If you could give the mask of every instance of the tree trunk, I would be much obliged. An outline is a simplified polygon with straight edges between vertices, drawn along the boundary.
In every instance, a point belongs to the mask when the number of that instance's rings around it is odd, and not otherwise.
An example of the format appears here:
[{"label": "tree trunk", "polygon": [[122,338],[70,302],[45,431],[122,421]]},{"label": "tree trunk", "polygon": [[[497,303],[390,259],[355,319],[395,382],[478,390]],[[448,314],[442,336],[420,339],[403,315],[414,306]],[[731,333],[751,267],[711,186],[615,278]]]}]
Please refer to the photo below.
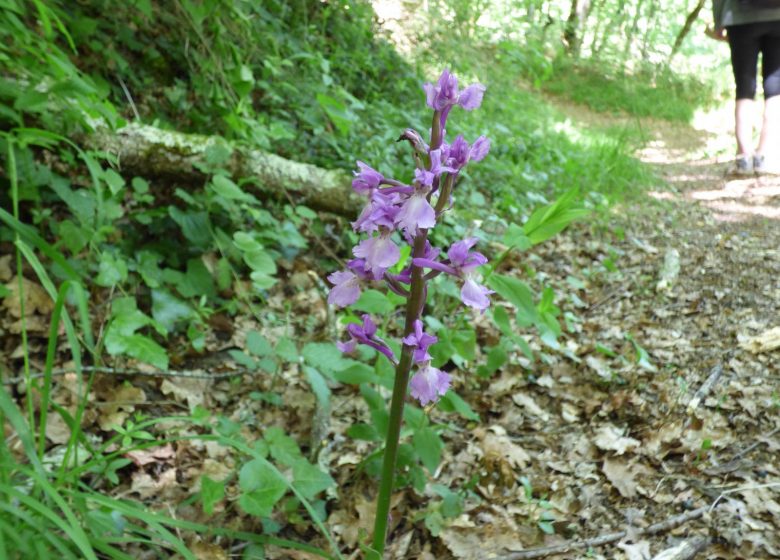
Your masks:
[{"label": "tree trunk", "polygon": [[568,53],[576,58],[579,54],[582,41],[582,37],[583,31],[580,29],[587,18],[591,5],[591,0],[572,0],[570,12],[564,27],[563,39]]},{"label": "tree trunk", "polygon": [[107,152],[115,156],[122,172],[144,177],[159,177],[186,183],[202,183],[208,175],[203,170],[215,148],[223,146],[222,151],[231,153],[219,167],[227,170],[234,179],[255,179],[244,187],[277,199],[286,200],[288,196],[297,204],[350,217],[355,216],[362,206],[361,201],[351,188],[349,175],[338,171],[326,170],[312,165],[291,161],[270,153],[237,144],[230,144],[219,137],[180,133],[145,125],[131,124],[117,131],[101,128],[83,140],[88,148]]},{"label": "tree trunk", "polygon": [[679,50],[686,37],[691,30],[705,4],[706,0],[698,0],[698,2],[692,11],[688,15],[684,24],[677,36],[674,43],[669,58],[670,63]]}]

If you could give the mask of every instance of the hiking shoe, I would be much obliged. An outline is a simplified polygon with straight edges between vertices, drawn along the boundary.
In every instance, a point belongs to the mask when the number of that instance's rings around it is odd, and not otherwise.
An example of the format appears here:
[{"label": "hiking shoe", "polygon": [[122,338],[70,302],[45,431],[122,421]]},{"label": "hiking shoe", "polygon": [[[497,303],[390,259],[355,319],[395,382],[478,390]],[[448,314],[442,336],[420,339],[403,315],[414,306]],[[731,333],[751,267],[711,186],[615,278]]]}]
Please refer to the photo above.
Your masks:
[{"label": "hiking shoe", "polygon": [[764,155],[756,154],[753,158],[753,168],[755,173],[759,175],[780,175],[780,170],[769,166]]},{"label": "hiking shoe", "polygon": [[758,174],[762,174],[766,173],[766,161],[764,155],[756,154],[753,158],[753,168],[754,172]]},{"label": "hiking shoe", "polygon": [[746,176],[754,174],[754,157],[750,156],[741,155],[736,157],[733,168],[731,169],[730,174],[736,176]]}]

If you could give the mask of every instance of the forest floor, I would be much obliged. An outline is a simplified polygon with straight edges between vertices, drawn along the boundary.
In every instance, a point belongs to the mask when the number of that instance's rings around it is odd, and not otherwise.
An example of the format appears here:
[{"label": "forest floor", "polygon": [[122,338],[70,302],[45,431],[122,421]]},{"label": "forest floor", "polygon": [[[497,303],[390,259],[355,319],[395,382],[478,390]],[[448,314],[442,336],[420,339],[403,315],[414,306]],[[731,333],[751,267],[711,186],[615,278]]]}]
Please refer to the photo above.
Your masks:
[{"label": "forest floor", "polygon": [[[446,559],[531,558],[517,551],[612,535],[611,545],[570,548],[555,558],[673,559],[693,556],[653,556],[684,542],[704,548],[699,559],[780,558],[780,371],[776,361],[780,339],[780,178],[725,179],[726,162],[711,156],[729,137],[730,115],[719,114],[698,128],[642,121],[642,128],[651,138],[639,157],[656,167],[666,186],[632,199],[595,224],[579,224],[529,253],[532,266],[560,294],[573,294],[557,304],[572,314],[571,329],[556,352],[532,338],[530,343],[541,359],[533,365],[520,358],[486,381],[456,370],[454,388],[482,418],[478,424],[434,408],[430,419],[444,425],[445,450],[433,482],[455,489],[471,484],[461,514],[443,523],[423,523],[430,503],[441,503],[430,484],[425,500],[410,490],[399,490],[393,501],[390,547],[392,558]],[[256,439],[270,426],[280,426],[300,443],[327,440],[317,460],[337,480],[338,498],[329,502],[326,524],[344,550],[356,550],[361,530],[372,530],[375,482],[361,472],[361,461],[374,446],[345,436],[348,426],[369,416],[356,386],[335,388],[329,422],[315,416],[315,398],[301,372],[294,367],[274,378],[245,377],[241,384],[224,379],[140,376],[99,376],[84,427],[105,435],[137,412],[156,417],[201,406],[240,422],[245,436]],[[230,480],[239,464],[230,451],[215,445],[182,441],[133,455],[118,484],[106,492],[166,508],[180,518],[258,531],[263,529],[233,506],[234,481],[211,517],[187,500],[199,490],[201,475]],[[269,300],[269,310],[306,317],[307,326],[325,333],[333,328],[322,285],[310,271],[311,259],[291,267],[287,294],[281,291]],[[613,126],[630,121],[559,103],[559,108],[588,126]],[[218,347],[244,347],[247,331],[261,327],[254,320],[238,318]],[[188,544],[200,560],[229,558],[223,542],[196,539]],[[285,538],[315,541],[310,522],[288,518]],[[45,350],[46,316],[41,309],[27,318],[29,327],[38,317],[42,331],[30,343],[40,351],[32,366],[40,365]],[[75,378],[58,378],[53,401],[68,407],[75,393]],[[50,444],[59,445],[68,440],[68,428],[53,415],[46,430]],[[480,341],[495,341],[500,335],[489,320],[475,316]],[[269,548],[267,558],[314,558],[305,552]],[[249,396],[278,393],[280,407]],[[522,262],[509,262],[501,272],[522,274]],[[263,333],[273,341],[282,333],[271,330]]]},{"label": "forest floor", "polygon": [[[701,118],[695,128],[644,121],[640,124],[650,139],[638,155],[656,168],[666,186],[619,207],[601,233],[578,226],[537,250],[534,264],[554,282],[575,276],[581,321],[567,346],[574,358],[553,361],[532,380],[505,370],[483,393],[492,401],[489,427],[471,432],[464,450],[452,460],[457,463],[473,449],[485,466],[504,461],[531,481],[534,497],[546,496],[556,518],[556,534],[544,538],[529,521],[540,518],[539,502],[529,498],[522,487],[498,480],[480,487],[490,503],[474,515],[465,515],[440,535],[453,557],[465,558],[526,558],[532,556],[506,552],[623,532],[610,546],[567,550],[560,558],[684,558],[682,547],[703,548],[697,559],[780,558],[780,371],[776,362],[780,333],[780,178],[726,179],[729,162],[710,155],[730,140],[730,113],[726,109]],[[560,102],[559,108],[587,126],[613,126],[630,120],[598,114]],[[610,271],[598,273],[598,264],[608,262]]]}]

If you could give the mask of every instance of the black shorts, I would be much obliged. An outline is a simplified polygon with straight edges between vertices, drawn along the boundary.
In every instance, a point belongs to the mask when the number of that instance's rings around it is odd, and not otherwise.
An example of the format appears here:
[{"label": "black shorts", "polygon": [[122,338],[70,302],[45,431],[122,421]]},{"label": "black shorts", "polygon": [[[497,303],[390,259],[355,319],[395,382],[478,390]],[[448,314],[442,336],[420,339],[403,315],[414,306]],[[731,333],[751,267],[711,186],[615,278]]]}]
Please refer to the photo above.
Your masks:
[{"label": "black shorts", "polygon": [[757,87],[757,64],[759,52],[762,56],[762,69],[764,98],[769,98],[780,94],[780,20],[770,22],[760,22],[731,26],[727,28],[727,34],[730,46],[732,64],[736,85],[736,99],[754,99]]}]

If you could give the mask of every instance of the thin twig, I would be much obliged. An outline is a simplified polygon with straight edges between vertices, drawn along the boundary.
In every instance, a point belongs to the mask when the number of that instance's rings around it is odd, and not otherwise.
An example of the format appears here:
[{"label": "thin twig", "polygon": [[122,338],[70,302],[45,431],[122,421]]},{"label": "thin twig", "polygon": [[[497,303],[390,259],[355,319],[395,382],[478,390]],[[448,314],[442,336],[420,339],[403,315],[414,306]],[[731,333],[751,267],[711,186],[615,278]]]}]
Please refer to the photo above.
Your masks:
[{"label": "thin twig", "polygon": [[129,103],[136,120],[136,121],[140,122],[141,118],[130,92],[121,76],[118,76],[118,80]]},{"label": "thin twig", "polygon": [[780,426],[778,426],[770,432],[760,440],[755,442],[733,456],[732,461],[739,459],[746,455],[751,451],[762,444],[767,443],[767,440],[779,432],[780,432]]},{"label": "thin twig", "polygon": [[[91,366],[83,366],[80,371],[91,373],[109,375],[137,376],[156,377],[172,377],[198,379],[205,379],[218,380],[250,374],[258,374],[260,370],[250,370],[245,368],[239,369],[229,372],[211,373],[207,373],[202,370],[170,370],[148,371]],[[62,369],[56,369],[51,372],[51,376],[61,376],[70,373],[77,373],[76,368],[66,368]],[[24,376],[20,376],[13,378],[5,379],[2,383],[7,385],[21,382],[26,380]],[[31,373],[30,379],[42,378],[45,374],[41,372]]]},{"label": "thin twig", "polygon": [[689,402],[686,408],[688,415],[691,415],[699,405],[703,399],[707,397],[719,380],[724,370],[722,363],[719,363],[711,369],[707,379],[696,392]]},{"label": "thin twig", "polygon": [[780,487],[780,481],[773,482],[757,485],[751,485],[734,488],[721,492],[708,509],[711,511],[715,508],[722,498],[730,494],[754,490],[762,489],[767,488]]}]

